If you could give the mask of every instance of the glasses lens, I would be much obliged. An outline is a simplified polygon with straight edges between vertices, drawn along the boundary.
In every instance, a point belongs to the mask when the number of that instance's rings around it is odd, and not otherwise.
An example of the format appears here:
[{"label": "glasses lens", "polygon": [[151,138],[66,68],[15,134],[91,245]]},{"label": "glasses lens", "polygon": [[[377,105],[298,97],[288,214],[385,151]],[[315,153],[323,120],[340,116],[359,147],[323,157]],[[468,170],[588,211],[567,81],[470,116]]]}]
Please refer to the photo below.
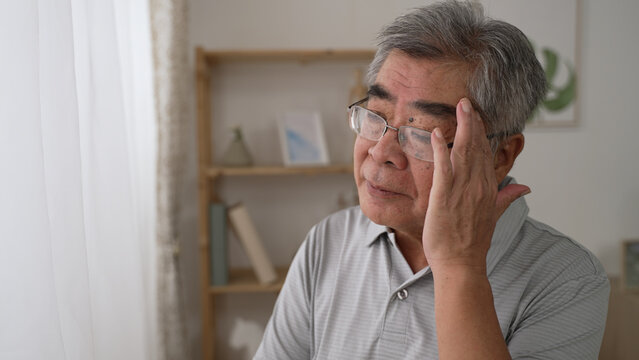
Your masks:
[{"label": "glasses lens", "polygon": [[358,106],[354,106],[349,109],[349,123],[351,128],[355,133],[359,134],[360,132],[361,125],[359,121],[359,115],[360,109]]},{"label": "glasses lens", "polygon": [[431,143],[431,133],[427,131],[407,126],[401,126],[398,135],[399,141],[403,151],[408,155],[424,161],[433,161],[433,151]]},{"label": "glasses lens", "polygon": [[367,109],[358,106],[354,106],[351,111],[351,126],[357,134],[367,139],[376,141],[380,139],[384,132],[385,128],[385,123],[384,119]]}]

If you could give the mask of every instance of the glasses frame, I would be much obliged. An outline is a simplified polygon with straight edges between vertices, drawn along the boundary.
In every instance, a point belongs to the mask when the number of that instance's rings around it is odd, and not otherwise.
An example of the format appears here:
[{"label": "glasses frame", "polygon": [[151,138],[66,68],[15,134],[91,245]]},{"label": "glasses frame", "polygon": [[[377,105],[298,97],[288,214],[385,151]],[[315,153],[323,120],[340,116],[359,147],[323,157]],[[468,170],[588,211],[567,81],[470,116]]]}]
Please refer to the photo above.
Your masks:
[{"label": "glasses frame", "polygon": [[[392,126],[388,124],[387,120],[382,117],[371,110],[359,105],[369,100],[369,97],[366,97],[348,106],[347,109],[350,113],[353,107],[357,107],[374,114],[383,120],[385,127],[383,131],[381,136],[376,140],[370,140],[373,141],[379,141],[385,134],[388,128],[392,129],[398,132],[398,143],[399,141],[399,131],[402,127],[406,127],[415,129],[426,132],[432,135],[432,132],[422,129],[406,125],[401,126],[398,128]],[[488,140],[492,140],[493,138],[500,137],[507,135],[505,132],[500,132],[498,133],[491,133],[486,136]],[[449,149],[453,147],[454,143],[454,142],[447,143],[447,146]],[[359,137],[359,133],[354,129],[353,129],[357,134]],[[352,128],[350,125],[350,114],[349,117],[349,126]],[[427,160],[417,159],[423,161],[429,161]]]},{"label": "glasses frame", "polygon": [[[354,108],[358,108],[365,112],[373,114],[383,121],[384,127],[380,136],[376,139],[372,139],[365,137],[363,138],[373,141],[377,141],[381,140],[386,133],[389,128],[397,132],[397,140],[400,145],[402,145],[401,134],[400,130],[404,128],[408,128],[416,130],[420,132],[428,134],[429,138],[433,136],[432,132],[419,128],[407,125],[403,125],[398,127],[394,127],[388,124],[387,120],[378,114],[370,110],[365,107],[358,105],[365,102],[370,98],[366,97],[348,106],[347,109],[349,112],[349,125],[358,136],[362,136],[358,130],[354,126],[352,119],[352,113]],[[401,146],[403,152],[407,155],[415,158],[420,161],[433,162],[435,159],[423,159],[408,153],[405,151],[403,146]],[[449,149],[453,147],[453,142],[446,144]]]}]

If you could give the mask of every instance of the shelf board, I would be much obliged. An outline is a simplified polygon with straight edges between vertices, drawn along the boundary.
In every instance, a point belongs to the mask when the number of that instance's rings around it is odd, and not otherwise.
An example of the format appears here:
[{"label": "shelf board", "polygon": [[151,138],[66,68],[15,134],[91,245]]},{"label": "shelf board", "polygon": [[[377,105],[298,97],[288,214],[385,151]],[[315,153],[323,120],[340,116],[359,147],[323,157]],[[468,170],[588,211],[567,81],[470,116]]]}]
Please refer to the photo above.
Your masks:
[{"label": "shelf board", "polygon": [[275,268],[279,279],[275,282],[267,285],[259,284],[252,268],[241,268],[231,269],[229,273],[229,284],[222,286],[210,286],[210,294],[213,295],[236,293],[280,292],[288,271],[288,267],[284,267],[282,268]]},{"label": "shelf board", "polygon": [[339,49],[307,50],[279,49],[281,50],[225,50],[205,51],[205,56],[208,62],[225,61],[282,61],[289,60],[305,62],[317,61],[336,60],[342,61],[347,60],[371,60],[375,54],[375,50],[369,49]]},{"label": "shelf board", "polygon": [[295,167],[273,166],[234,167],[210,167],[207,171],[207,176],[214,178],[221,176],[261,176],[284,175],[310,175],[333,174],[352,174],[353,170],[353,166],[349,164],[347,165],[333,165],[314,167]]}]

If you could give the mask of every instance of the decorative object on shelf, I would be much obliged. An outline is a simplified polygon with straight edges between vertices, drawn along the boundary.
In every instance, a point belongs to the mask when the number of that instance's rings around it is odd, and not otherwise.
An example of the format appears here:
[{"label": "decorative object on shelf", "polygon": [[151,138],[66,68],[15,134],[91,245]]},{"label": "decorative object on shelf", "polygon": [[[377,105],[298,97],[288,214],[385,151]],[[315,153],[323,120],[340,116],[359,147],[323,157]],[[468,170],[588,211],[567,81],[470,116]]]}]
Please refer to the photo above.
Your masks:
[{"label": "decorative object on shelf", "polygon": [[321,118],[318,112],[288,112],[279,117],[278,123],[280,138],[283,155],[284,165],[289,166],[329,165],[329,160],[325,138],[322,125]]},{"label": "decorative object on shelf", "polygon": [[224,203],[212,203],[210,206],[210,223],[210,250],[211,261],[210,266],[211,276],[210,278],[212,286],[222,286],[228,284],[229,274],[228,269],[227,224],[226,207]]},{"label": "decorative object on shelf", "polygon": [[622,243],[622,286],[624,291],[629,292],[639,292],[639,240],[627,240]]},{"label": "decorative object on shelf", "polygon": [[232,126],[231,129],[233,133],[233,138],[223,157],[222,162],[223,166],[240,167],[247,167],[253,165],[253,159],[244,142],[243,137],[242,131],[240,126]]},{"label": "decorative object on shelf", "polygon": [[360,69],[356,69],[354,73],[355,82],[354,86],[350,88],[349,95],[348,104],[352,104],[366,97],[368,92],[368,89],[363,80],[363,71]]},{"label": "decorative object on shelf", "polygon": [[228,215],[232,228],[248,256],[259,283],[264,284],[270,284],[276,281],[278,277],[274,267],[265,249],[262,241],[245,206],[240,203],[229,208]]}]

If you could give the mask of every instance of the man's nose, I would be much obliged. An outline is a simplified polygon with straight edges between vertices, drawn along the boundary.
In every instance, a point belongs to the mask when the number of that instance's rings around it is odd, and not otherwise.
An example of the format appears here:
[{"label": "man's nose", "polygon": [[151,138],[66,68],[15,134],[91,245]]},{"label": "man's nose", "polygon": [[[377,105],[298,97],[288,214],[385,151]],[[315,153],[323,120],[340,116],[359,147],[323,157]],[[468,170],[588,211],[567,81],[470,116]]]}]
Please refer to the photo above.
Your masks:
[{"label": "man's nose", "polygon": [[368,152],[372,159],[380,164],[385,164],[390,165],[398,169],[404,169],[407,165],[407,159],[398,141],[398,130],[391,127],[387,127],[385,134],[375,143],[369,148]]}]

